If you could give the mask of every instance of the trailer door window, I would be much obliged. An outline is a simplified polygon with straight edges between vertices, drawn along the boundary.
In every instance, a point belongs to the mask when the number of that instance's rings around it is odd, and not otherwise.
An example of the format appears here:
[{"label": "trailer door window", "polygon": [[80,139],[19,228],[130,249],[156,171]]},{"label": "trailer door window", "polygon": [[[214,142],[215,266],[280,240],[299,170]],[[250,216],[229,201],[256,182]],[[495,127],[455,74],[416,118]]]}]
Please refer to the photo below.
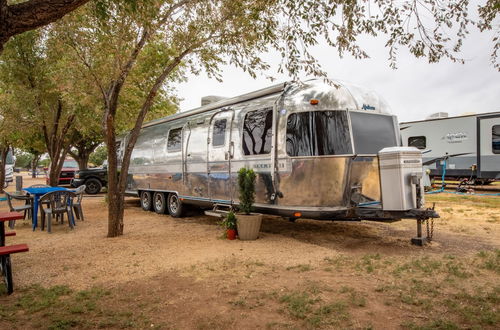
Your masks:
[{"label": "trailer door window", "polygon": [[288,118],[287,123],[287,131],[286,148],[288,156],[314,156],[333,155],[352,154],[352,146],[350,136],[348,119],[346,111],[317,111],[313,112],[292,113]]},{"label": "trailer door window", "polygon": [[272,142],[272,108],[267,108],[259,110],[248,112],[245,116],[243,128],[243,149],[244,155],[258,155],[270,153]]},{"label": "trailer door window", "polygon": [[223,146],[225,143],[225,136],[227,119],[222,119],[220,120],[216,120],[214,123],[212,139],[212,146],[216,147],[217,146]]},{"label": "trailer door window", "polygon": [[424,136],[416,136],[412,137],[409,137],[408,140],[408,146],[413,147],[415,147],[419,149],[426,149],[426,137]]},{"label": "trailer door window", "polygon": [[181,149],[182,129],[183,128],[178,128],[174,129],[170,129],[168,136],[167,149],[169,152],[180,151]]},{"label": "trailer door window", "polygon": [[395,124],[393,116],[360,112],[350,112],[351,122],[353,133],[355,152],[357,154],[375,155],[382,149],[386,147],[393,147],[398,145]]},{"label": "trailer door window", "polygon": [[496,125],[492,127],[492,152],[495,154],[500,154],[500,125]]}]

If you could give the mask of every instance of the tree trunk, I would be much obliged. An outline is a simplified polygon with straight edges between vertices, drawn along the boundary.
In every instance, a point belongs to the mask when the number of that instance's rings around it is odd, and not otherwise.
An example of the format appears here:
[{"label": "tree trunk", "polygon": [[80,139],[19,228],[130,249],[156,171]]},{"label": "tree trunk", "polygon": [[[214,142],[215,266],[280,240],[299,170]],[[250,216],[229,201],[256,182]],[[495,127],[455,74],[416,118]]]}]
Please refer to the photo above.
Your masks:
[{"label": "tree trunk", "polygon": [[41,155],[39,154],[33,154],[33,158],[31,164],[32,174],[32,178],[36,178],[37,166],[39,161],[41,157]]},{"label": "tree trunk", "polygon": [[68,152],[69,155],[77,161],[80,170],[83,170],[88,168],[88,164],[91,153],[96,149],[99,144],[95,143],[96,144],[86,145],[75,145],[72,147],[76,148],[77,152],[74,152],[70,150]]},{"label": "tree trunk", "polygon": [[59,155],[55,155],[51,156],[51,163],[49,171],[49,185],[52,186],[58,186],[60,174],[67,154],[67,149],[64,149]]},{"label": "tree trunk", "polygon": [[6,172],[5,170],[7,155],[9,150],[9,146],[5,147],[0,148],[0,192],[4,193],[5,177]]}]

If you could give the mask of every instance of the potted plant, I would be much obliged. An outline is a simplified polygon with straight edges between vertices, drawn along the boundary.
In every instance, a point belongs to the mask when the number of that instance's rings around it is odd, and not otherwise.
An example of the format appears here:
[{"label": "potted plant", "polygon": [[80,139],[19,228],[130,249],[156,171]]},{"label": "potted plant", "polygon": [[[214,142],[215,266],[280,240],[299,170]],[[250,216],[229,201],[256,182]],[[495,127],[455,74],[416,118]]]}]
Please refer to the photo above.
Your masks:
[{"label": "potted plant", "polygon": [[244,240],[253,240],[257,239],[259,234],[262,218],[262,214],[252,213],[255,199],[255,187],[256,173],[251,169],[241,168],[238,173],[239,201],[239,209],[241,213],[238,214],[237,221],[237,227],[239,239]]},{"label": "potted plant", "polygon": [[227,217],[223,220],[221,224],[226,230],[226,235],[227,239],[232,240],[236,239],[236,222],[237,220],[235,215],[231,210],[227,215]]}]

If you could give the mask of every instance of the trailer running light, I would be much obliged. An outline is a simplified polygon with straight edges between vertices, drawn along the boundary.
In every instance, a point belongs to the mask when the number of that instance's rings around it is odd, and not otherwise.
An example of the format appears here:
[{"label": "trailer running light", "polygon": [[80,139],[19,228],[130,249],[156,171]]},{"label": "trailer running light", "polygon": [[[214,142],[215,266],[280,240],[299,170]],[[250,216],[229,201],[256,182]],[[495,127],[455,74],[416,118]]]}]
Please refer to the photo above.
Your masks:
[{"label": "trailer running light", "polygon": [[300,212],[296,212],[295,214],[294,212],[294,217],[298,217],[297,218],[301,217],[302,214]]},{"label": "trailer running light", "polygon": [[319,104],[319,100],[317,99],[311,99],[310,102],[311,105],[315,105]]}]

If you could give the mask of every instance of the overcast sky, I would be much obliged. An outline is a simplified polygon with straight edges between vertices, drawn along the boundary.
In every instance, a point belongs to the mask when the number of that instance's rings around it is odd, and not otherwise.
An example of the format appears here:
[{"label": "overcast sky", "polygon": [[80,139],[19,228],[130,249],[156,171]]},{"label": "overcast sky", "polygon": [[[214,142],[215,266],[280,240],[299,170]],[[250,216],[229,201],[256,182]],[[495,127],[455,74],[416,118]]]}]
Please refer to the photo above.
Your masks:
[{"label": "overcast sky", "polygon": [[[467,62],[462,65],[445,59],[436,64],[430,64],[424,59],[416,59],[406,51],[400,51],[398,58],[398,70],[389,68],[388,55],[383,38],[370,38],[361,43],[372,58],[363,60],[356,60],[349,57],[339,58],[336,50],[323,46],[316,47],[313,53],[330,78],[343,80],[373,89],[385,98],[400,121],[418,120],[423,119],[432,113],[444,111],[452,115],[458,115],[468,112],[480,113],[485,112],[500,111],[500,73],[496,71],[490,61],[490,55],[492,48],[492,33],[481,33],[473,31],[463,46],[462,56]],[[177,85],[178,96],[182,98],[180,111],[185,111],[199,106],[201,97],[207,95],[217,95],[231,97],[289,80],[288,76],[276,74],[277,67],[273,66],[268,73],[276,78],[276,82],[271,82],[263,76],[254,79],[237,68],[228,66],[223,69],[222,76],[224,81],[220,83],[213,79],[208,79],[205,74],[190,75],[187,82]],[[277,63],[279,59],[277,54],[270,54],[271,61]],[[304,79],[311,78],[304,75]]]}]

